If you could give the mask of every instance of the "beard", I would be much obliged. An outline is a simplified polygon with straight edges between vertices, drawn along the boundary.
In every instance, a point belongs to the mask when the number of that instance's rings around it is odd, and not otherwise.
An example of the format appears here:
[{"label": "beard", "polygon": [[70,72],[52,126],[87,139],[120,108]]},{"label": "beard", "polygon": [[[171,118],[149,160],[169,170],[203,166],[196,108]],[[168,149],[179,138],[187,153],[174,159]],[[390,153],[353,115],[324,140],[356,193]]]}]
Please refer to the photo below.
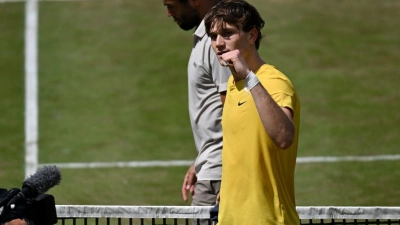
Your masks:
[{"label": "beard", "polygon": [[180,18],[175,18],[178,22],[179,27],[184,30],[187,31],[192,29],[200,24],[201,20],[201,19],[196,10],[192,9],[189,9],[184,12]]}]

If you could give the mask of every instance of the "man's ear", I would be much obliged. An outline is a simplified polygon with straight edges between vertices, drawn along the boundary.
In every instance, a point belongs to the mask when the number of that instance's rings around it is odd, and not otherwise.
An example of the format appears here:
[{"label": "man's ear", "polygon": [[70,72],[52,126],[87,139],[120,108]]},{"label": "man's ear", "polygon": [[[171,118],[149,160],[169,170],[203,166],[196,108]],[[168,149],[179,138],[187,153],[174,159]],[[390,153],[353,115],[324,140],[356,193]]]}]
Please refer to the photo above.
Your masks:
[{"label": "man's ear", "polygon": [[258,37],[259,33],[257,29],[255,28],[254,28],[250,30],[249,33],[249,40],[250,44],[254,44]]},{"label": "man's ear", "polygon": [[189,5],[193,7],[194,8],[198,8],[196,7],[200,4],[198,3],[202,0],[188,0]]}]

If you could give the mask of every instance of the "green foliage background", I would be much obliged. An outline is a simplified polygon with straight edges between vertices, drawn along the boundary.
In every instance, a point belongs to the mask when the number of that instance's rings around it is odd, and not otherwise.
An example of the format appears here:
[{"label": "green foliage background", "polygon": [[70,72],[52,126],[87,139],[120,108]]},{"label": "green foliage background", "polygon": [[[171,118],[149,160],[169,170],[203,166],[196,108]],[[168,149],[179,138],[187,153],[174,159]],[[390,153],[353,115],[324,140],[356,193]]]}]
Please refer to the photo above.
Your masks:
[{"label": "green foliage background", "polygon": [[[186,67],[191,48],[191,32],[183,32],[167,15],[161,0],[134,1],[130,0],[101,0],[97,1],[67,1],[59,2],[43,1],[39,3],[39,86],[40,128],[39,133],[40,163],[137,161],[146,160],[190,160],[196,157],[187,111],[187,90]],[[400,121],[400,69],[400,1],[346,0],[337,1],[305,0],[251,0],[266,21],[260,53],[267,62],[276,66],[292,80],[301,98],[302,114],[299,156],[362,156],[398,154],[400,143],[399,133]],[[186,167],[154,168],[62,169],[63,181],[48,192],[55,196],[57,204],[168,205],[189,205],[181,200],[180,189]],[[0,188],[20,187],[24,176],[24,2],[0,3]],[[296,172],[296,191],[297,205],[346,205],[350,206],[399,205],[397,200],[400,172],[399,161],[376,161],[370,162],[299,163]]]}]

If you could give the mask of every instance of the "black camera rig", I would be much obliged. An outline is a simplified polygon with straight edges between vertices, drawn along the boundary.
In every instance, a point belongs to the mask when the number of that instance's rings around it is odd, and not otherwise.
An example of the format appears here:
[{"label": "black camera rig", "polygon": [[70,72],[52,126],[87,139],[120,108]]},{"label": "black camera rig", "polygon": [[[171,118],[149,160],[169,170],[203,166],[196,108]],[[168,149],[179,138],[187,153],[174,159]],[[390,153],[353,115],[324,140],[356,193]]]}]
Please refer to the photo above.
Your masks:
[{"label": "black camera rig", "polygon": [[34,198],[30,198],[24,199],[15,204],[10,204],[10,200],[14,198],[18,194],[22,191],[17,188],[13,188],[9,190],[4,189],[0,188],[0,207],[1,211],[0,218],[0,225],[1,225],[14,219],[22,219],[26,221],[31,225],[52,225],[57,223],[57,216],[55,204],[55,200],[53,196],[48,194],[40,194]]}]

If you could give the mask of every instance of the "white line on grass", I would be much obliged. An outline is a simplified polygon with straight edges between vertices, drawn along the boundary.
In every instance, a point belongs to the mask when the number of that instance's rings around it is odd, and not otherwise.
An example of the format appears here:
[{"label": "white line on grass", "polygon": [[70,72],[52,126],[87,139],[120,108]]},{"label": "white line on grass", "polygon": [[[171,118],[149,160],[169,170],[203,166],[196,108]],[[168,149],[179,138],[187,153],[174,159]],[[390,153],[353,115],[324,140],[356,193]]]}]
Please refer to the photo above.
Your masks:
[{"label": "white line on grass", "polygon": [[183,166],[187,166],[192,164],[194,160],[172,160],[170,161],[142,161],[120,162],[100,162],[78,163],[65,163],[45,164],[41,164],[41,166],[50,165],[54,165],[60,168],[102,168],[123,167],[162,167]]},{"label": "white line on grass", "polygon": [[394,160],[400,160],[400,155],[379,155],[375,156],[353,156],[333,157],[328,156],[326,157],[298,157],[297,159],[297,163],[303,163],[322,162],[334,162],[353,161],[366,162],[373,161],[377,161],[381,160],[385,161]]},{"label": "white line on grass", "polygon": [[[43,164],[39,166],[54,165],[60,168],[96,168],[133,167],[162,167],[185,166],[189,166],[194,162],[191,160],[172,160],[170,161],[142,161],[120,162],[101,162],[79,163],[65,163]],[[334,157],[330,156],[324,157],[297,157],[297,163],[310,163],[333,162],[356,162],[354,161],[362,162],[379,161],[400,160],[400,155],[379,155],[375,156],[352,156]]]},{"label": "white line on grass", "polygon": [[38,62],[38,50],[37,41],[38,37],[37,33],[38,29],[38,5],[37,0],[31,0],[26,2],[25,7],[25,177],[36,172],[38,165]]}]

